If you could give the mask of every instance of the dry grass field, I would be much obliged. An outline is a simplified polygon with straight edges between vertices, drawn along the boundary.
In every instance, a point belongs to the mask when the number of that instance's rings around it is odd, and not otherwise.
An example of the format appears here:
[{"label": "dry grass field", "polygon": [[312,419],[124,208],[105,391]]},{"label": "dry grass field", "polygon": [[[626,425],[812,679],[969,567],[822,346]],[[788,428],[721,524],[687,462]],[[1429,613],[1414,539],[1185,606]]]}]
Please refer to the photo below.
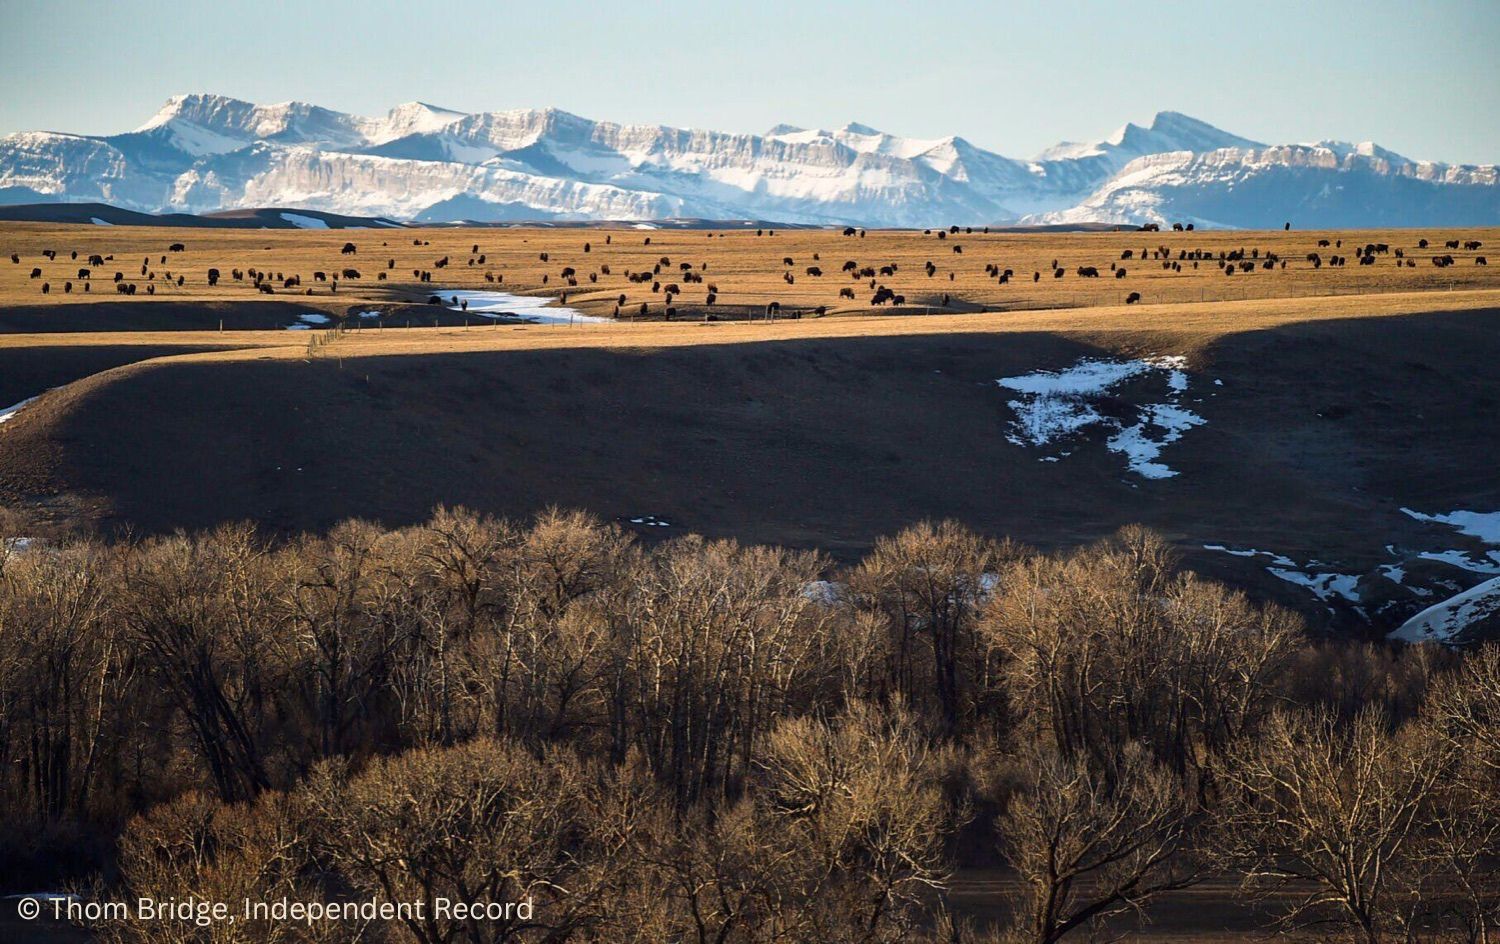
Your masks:
[{"label": "dry grass field", "polygon": [[[1183,232],[1017,233],[878,231],[847,237],[829,229],[753,231],[594,229],[233,230],[10,224],[0,227],[0,306],[22,306],[117,301],[114,273],[138,287],[132,302],[293,302],[340,315],[356,304],[418,303],[443,290],[490,289],[556,298],[589,315],[610,317],[623,294],[622,316],[664,319],[668,284],[682,288],[672,305],[678,318],[762,316],[773,301],[787,313],[870,314],[870,300],[881,285],[905,301],[872,309],[877,312],[1000,311],[1122,304],[1132,292],[1144,303],[1165,304],[1395,292],[1500,288],[1500,268],[1475,263],[1500,242],[1500,231]],[[1219,255],[1240,252],[1253,269],[1225,276]],[[231,272],[270,272],[273,296],[260,293],[249,275],[237,282]],[[1386,245],[1372,265],[1359,265],[1357,247]],[[332,275],[347,268],[358,270],[361,278],[316,282],[314,272]],[[15,321],[6,330],[45,330],[50,322]],[[1479,250],[1445,249],[1451,240],[1481,242]],[[850,261],[874,274],[857,278],[843,270]],[[662,269],[646,282],[631,282],[626,274],[649,272]],[[206,284],[210,267],[223,273],[217,287]],[[85,265],[95,255],[114,258],[101,266]],[[1452,266],[1434,266],[1435,256],[1453,256]],[[1081,277],[1079,267],[1097,268],[1098,278]],[[87,294],[78,270],[91,268]],[[1307,254],[1317,252],[1326,264],[1315,268]],[[215,326],[185,316],[186,327]],[[1334,255],[1348,260],[1342,267],[1326,263]],[[710,285],[718,288],[713,305],[706,304]],[[358,248],[352,255],[340,252],[347,242]],[[1003,285],[993,273],[1013,272]],[[230,319],[225,327],[252,326]],[[1112,264],[1128,274],[1116,279]],[[431,272],[430,283],[413,274]]]}]

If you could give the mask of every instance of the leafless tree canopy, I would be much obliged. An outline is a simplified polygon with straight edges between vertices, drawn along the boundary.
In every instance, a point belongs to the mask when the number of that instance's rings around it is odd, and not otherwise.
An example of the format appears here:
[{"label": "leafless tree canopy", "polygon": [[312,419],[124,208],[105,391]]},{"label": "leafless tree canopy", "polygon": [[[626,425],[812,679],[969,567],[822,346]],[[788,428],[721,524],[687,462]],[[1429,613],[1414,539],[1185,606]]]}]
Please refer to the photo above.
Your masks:
[{"label": "leafless tree canopy", "polygon": [[[1065,555],[1043,556],[948,523],[920,524],[878,543],[862,563],[840,568],[820,555],[688,537],[649,547],[586,515],[552,510],[525,524],[440,508],[424,525],[394,531],[352,520],[323,533],[272,542],[245,525],[136,542],[0,543],[0,884],[70,883],[102,895],[322,901],[434,899],[531,902],[530,910],[496,919],[410,918],[385,922],[248,922],[213,930],[213,941],[828,942],[1083,940],[1149,922],[1160,898],[1209,877],[1238,879],[1288,926],[1361,941],[1488,940],[1500,920],[1500,651],[1451,653],[1310,641],[1293,615],[1180,570],[1162,539],[1139,528]],[[1007,922],[974,929],[952,914],[946,892],[952,873],[986,857],[1007,864]],[[112,921],[94,932],[110,941],[210,940],[191,925]]]}]

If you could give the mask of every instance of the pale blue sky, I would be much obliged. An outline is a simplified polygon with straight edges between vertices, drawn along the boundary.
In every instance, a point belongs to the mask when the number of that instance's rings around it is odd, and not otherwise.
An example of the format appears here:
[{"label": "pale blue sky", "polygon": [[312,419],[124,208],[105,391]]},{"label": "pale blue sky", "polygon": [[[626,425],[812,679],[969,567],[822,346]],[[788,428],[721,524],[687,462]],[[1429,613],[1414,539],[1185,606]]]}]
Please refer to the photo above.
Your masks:
[{"label": "pale blue sky", "polygon": [[170,94],[206,90],[265,103],[296,99],[373,115],[403,101],[419,100],[467,111],[554,106],[597,119],[758,132],[780,122],[822,128],[857,121],[896,133],[930,138],[954,133],[1009,156],[1026,157],[1057,141],[1101,138],[1128,119],[1144,124],[1158,109],[1182,111],[1244,136],[1275,143],[1331,138],[1376,141],[1409,157],[1480,163],[1500,162],[1500,2],[1216,2],[999,4],[956,1],[843,3],[717,2],[597,3],[539,0],[524,3],[272,2],[47,2],[0,0],[0,133],[35,129],[104,134],[128,130],[145,121]]}]

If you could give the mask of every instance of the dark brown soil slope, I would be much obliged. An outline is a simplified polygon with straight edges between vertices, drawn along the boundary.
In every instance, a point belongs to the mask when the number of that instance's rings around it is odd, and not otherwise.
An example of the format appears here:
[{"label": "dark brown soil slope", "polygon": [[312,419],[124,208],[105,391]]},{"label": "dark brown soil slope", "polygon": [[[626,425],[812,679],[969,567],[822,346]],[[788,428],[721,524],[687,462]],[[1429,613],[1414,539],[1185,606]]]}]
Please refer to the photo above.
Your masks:
[{"label": "dark brown soil slope", "polygon": [[[1164,530],[1209,569],[1302,604],[1305,593],[1233,558],[1201,552],[1204,542],[1259,548],[1362,570],[1380,563],[1383,545],[1425,528],[1400,513],[1403,504],[1435,511],[1500,508],[1500,478],[1494,466],[1500,398],[1500,310],[1300,323],[1223,337],[1193,358],[1190,406],[1207,420],[1162,453],[1178,477],[1153,481],[1129,473],[1121,456],[1089,440],[1055,463],[1005,440],[1012,413],[994,379],[1114,354],[1057,334],[1021,333],[827,339],[634,350],[511,351],[347,358],[154,361],[88,378],[22,412],[0,438],[0,466],[11,501],[38,494],[77,493],[107,508],[103,524],[153,532],[248,517],[274,529],[321,529],[352,515],[398,524],[422,519],[437,503],[464,504],[499,514],[524,515],[550,504],[583,507],[613,520],[655,514],[673,527],[647,529],[653,537],[688,532],[823,548],[850,557],[909,521],[946,517],[1043,547],[1075,544],[1136,521]],[[1159,394],[1143,379],[1115,391],[1122,402]]]}]

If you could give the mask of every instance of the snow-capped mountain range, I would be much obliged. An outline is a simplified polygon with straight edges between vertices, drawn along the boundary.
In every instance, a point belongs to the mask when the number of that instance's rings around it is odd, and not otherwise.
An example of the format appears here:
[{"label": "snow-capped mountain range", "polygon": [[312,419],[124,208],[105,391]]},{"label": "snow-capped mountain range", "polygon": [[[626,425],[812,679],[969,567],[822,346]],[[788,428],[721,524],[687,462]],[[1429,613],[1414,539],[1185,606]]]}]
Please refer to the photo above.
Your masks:
[{"label": "snow-capped mountain range", "polygon": [[1163,111],[1147,126],[1128,124],[1103,141],[1059,144],[1028,161],[1006,157],[956,137],[927,140],[900,137],[854,123],[834,131],[779,126],[759,135],[597,122],[554,109],[464,113],[420,103],[401,104],[380,118],[354,116],[303,103],[259,105],[221,96],[196,94],[175,97],[136,131],[105,137],[27,131],[0,138],[0,203],[100,201],[143,212],[209,212],[250,207],[283,206],[420,221],[590,219],[639,220],[685,217],[902,227],[959,224],[1192,222],[1200,226],[1277,227],[1290,220],[1299,228],[1390,225],[1492,225],[1500,223],[1500,186],[1495,165],[1453,165],[1407,159],[1368,142],[1263,145],[1181,114]]}]

